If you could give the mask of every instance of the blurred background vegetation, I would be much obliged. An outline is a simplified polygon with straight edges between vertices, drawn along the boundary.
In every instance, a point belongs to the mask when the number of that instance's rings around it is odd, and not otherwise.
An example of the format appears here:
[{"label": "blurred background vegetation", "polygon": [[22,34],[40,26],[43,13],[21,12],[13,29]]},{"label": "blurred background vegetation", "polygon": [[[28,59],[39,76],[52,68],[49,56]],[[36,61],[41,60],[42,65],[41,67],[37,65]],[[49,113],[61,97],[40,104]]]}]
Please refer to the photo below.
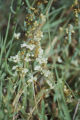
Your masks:
[{"label": "blurred background vegetation", "polygon": [[[80,120],[80,2],[79,0],[24,0],[0,0],[0,120]],[[46,16],[46,22],[42,28],[42,29],[44,36],[41,42],[43,48],[45,52],[45,54],[48,58],[48,66],[54,75],[55,86],[55,89],[52,89],[44,83],[42,85],[38,86],[40,90],[38,92],[36,96],[36,98],[39,102],[37,106],[37,108],[33,107],[32,112],[31,114],[30,112],[30,108],[33,101],[32,96],[29,96],[25,92],[23,99],[23,105],[18,106],[19,110],[18,112],[14,112],[12,104],[14,98],[19,94],[17,93],[12,94],[12,88],[17,84],[13,82],[12,77],[11,77],[13,73],[11,68],[12,64],[8,61],[9,57],[16,54],[20,49],[20,44],[24,41],[26,40],[26,35],[25,35],[29,29],[29,26],[33,25],[32,24],[32,22],[25,18],[30,14],[34,14],[34,19],[33,21],[37,20],[38,21],[39,20],[39,16],[41,13]],[[14,37],[14,33],[20,33],[20,39],[18,40]],[[33,90],[29,88],[28,92],[32,95]],[[27,20],[31,24],[27,25],[26,25]],[[75,2],[76,1],[78,2],[78,4],[74,4]],[[78,16],[75,15],[76,11]],[[13,116],[14,115],[17,117],[13,118]],[[31,8],[35,8],[35,12],[33,9]],[[21,108],[24,107],[24,109]]]}]

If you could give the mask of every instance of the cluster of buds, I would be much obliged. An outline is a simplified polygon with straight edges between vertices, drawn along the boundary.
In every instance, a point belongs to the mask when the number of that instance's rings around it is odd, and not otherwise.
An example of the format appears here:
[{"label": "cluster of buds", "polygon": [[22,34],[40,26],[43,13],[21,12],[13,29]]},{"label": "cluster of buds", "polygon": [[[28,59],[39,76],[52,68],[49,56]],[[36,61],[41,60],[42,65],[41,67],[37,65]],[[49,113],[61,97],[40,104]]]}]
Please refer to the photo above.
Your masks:
[{"label": "cluster of buds", "polygon": [[68,89],[66,85],[64,85],[64,94],[66,98],[66,102],[68,103],[72,103],[73,101],[73,96],[69,88]]},{"label": "cluster of buds", "polygon": [[72,6],[72,8],[73,8],[76,19],[76,22],[78,22],[78,17],[80,13],[80,0],[74,0],[74,2]]}]

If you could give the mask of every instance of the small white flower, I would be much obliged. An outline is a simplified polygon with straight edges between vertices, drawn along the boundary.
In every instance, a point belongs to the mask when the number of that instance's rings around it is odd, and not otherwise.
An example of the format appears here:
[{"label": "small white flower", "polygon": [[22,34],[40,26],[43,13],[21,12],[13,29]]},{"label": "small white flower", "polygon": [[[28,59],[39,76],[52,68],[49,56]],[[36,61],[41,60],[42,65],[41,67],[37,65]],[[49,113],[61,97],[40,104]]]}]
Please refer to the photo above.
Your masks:
[{"label": "small white flower", "polygon": [[26,56],[29,57],[30,57],[30,53],[27,53]]},{"label": "small white flower", "polygon": [[41,71],[42,70],[41,66],[38,65],[34,67],[34,71],[35,70]]},{"label": "small white flower", "polygon": [[24,59],[26,62],[30,62],[32,60],[30,58],[26,56]]},{"label": "small white flower", "polygon": [[30,45],[27,47],[31,50],[33,50],[35,47],[35,45]]},{"label": "small white flower", "polygon": [[12,70],[16,70],[18,68],[17,64],[16,66],[14,66],[13,65]]},{"label": "small white flower", "polygon": [[43,32],[39,31],[38,30],[34,36],[34,40],[40,42],[43,37]]},{"label": "small white flower", "polygon": [[21,48],[23,48],[24,47],[29,49],[32,50],[36,47],[35,46],[34,44],[29,44],[23,43],[22,45],[21,43]]},{"label": "small white flower", "polygon": [[22,45],[21,43],[21,48],[26,47],[28,46],[26,45],[28,44],[24,43]]},{"label": "small white flower", "polygon": [[41,39],[39,36],[38,38],[35,34],[34,39],[36,41],[40,41]]},{"label": "small white flower", "polygon": [[15,78],[17,75],[17,71],[15,71],[13,75]]},{"label": "small white flower", "polygon": [[43,38],[43,31],[41,34],[41,38]]},{"label": "small white flower", "polygon": [[34,54],[31,54],[31,57],[34,57]]},{"label": "small white flower", "polygon": [[19,39],[21,34],[22,33],[14,33],[14,38]]},{"label": "small white flower", "polygon": [[42,12],[40,16],[41,17],[43,24],[46,20],[46,18],[44,14],[43,16]]},{"label": "small white flower", "polygon": [[35,76],[34,78],[33,75],[31,75],[29,81],[28,79],[28,83],[32,83],[31,82],[37,81],[37,77]]},{"label": "small white flower", "polygon": [[43,50],[40,46],[39,50],[39,54],[38,57],[42,57],[43,53]]},{"label": "small white flower", "polygon": [[25,74],[29,71],[28,70],[27,68],[23,68],[22,73]]},{"label": "small white flower", "polygon": [[54,89],[54,87],[51,81],[49,80],[46,81],[50,87],[50,89]]},{"label": "small white flower", "polygon": [[45,77],[47,77],[52,73],[48,70],[43,70],[42,73],[43,73]]},{"label": "small white flower", "polygon": [[61,63],[63,62],[61,58],[59,56],[58,58],[58,62]]},{"label": "small white flower", "polygon": [[31,61],[32,60],[28,57],[32,56],[29,54],[31,53],[27,53],[25,58],[23,59],[27,62]]},{"label": "small white flower", "polygon": [[19,55],[14,55],[16,56],[11,56],[10,59],[10,61],[12,61],[16,63],[20,61]]},{"label": "small white flower", "polygon": [[47,58],[36,58],[36,61],[40,63],[38,64],[45,64],[43,63],[47,64]]}]

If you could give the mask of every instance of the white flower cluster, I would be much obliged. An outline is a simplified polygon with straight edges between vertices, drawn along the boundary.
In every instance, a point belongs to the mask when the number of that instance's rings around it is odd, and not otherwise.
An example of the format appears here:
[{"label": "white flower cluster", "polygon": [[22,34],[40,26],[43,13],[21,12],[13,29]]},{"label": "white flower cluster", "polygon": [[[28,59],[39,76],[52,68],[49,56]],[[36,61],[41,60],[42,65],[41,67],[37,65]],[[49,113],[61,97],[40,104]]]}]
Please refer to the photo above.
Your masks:
[{"label": "white flower cluster", "polygon": [[41,13],[40,18],[41,16],[42,23],[45,23],[46,19],[44,15]]},{"label": "white flower cluster", "polygon": [[42,71],[45,77],[47,77],[51,75],[51,72],[48,70],[44,70]]},{"label": "white flower cluster", "polygon": [[[9,61],[11,61],[17,64],[13,66],[12,69],[14,72],[15,70],[14,75],[15,76],[17,76],[20,72],[20,76],[24,77],[29,70],[25,67],[23,67],[23,65],[22,61],[21,61],[23,56],[20,55],[20,52],[18,52],[18,54],[14,56],[11,56],[9,59]],[[30,59],[25,60],[28,62],[29,60]],[[29,56],[29,54],[26,55]],[[23,59],[24,59],[24,58],[23,57]],[[25,57],[25,59],[26,59],[26,58]]]},{"label": "white flower cluster", "polygon": [[43,70],[41,69],[43,68],[39,65],[36,65],[34,68],[34,70],[39,71]]},{"label": "white flower cluster", "polygon": [[[39,73],[43,76],[47,78],[48,77],[52,74],[51,73],[47,68],[47,59],[44,55],[43,50],[41,47],[41,43],[40,41],[43,37],[43,33],[40,29],[36,29],[36,31],[34,35],[33,33],[32,41],[27,42],[23,42],[23,44],[21,44],[21,53],[20,51],[17,55],[13,56],[10,57],[10,61],[12,61],[17,64],[14,66],[13,66],[12,70],[16,72],[14,73],[17,75],[23,76],[21,77],[26,77],[27,74],[27,76],[29,75],[28,83],[29,81],[29,83],[37,80],[37,78],[38,77],[34,76],[33,77],[33,72]],[[34,27],[36,23],[38,27],[38,25],[37,20],[34,25]],[[44,18],[42,15],[40,16],[43,18]],[[31,72],[32,74],[30,74]]]},{"label": "white flower cluster", "polygon": [[36,58],[36,61],[40,63],[39,64],[47,63],[47,58]]},{"label": "white flower cluster", "polygon": [[13,63],[18,63],[20,60],[19,55],[14,55],[16,56],[11,56],[9,60],[15,62]]},{"label": "white flower cluster", "polygon": [[32,44],[23,43],[22,45],[21,43],[21,48],[26,48],[30,50],[32,50],[36,47],[34,46],[36,45]]},{"label": "white flower cluster", "polygon": [[36,32],[34,36],[34,40],[36,41],[40,41],[43,37],[43,32],[41,32],[40,30]]},{"label": "white flower cluster", "polygon": [[38,51],[39,49],[38,57],[36,59],[37,64],[34,68],[35,72],[36,71],[42,72],[40,73],[42,74],[46,77],[49,77],[51,73],[51,72],[44,67],[45,66],[47,65],[47,59],[48,58],[44,57],[43,48],[42,50],[40,43],[39,46],[40,44]]},{"label": "white flower cluster", "polygon": [[21,78],[22,77],[25,77],[26,73],[28,73],[29,70],[27,68],[19,67],[17,64],[16,66],[12,66],[14,67],[11,69],[15,71],[14,75],[15,77],[20,73]]},{"label": "white flower cluster", "polygon": [[35,82],[37,81],[37,77],[35,75],[35,77],[31,74],[29,74],[30,77],[28,81],[26,82],[30,83]]}]

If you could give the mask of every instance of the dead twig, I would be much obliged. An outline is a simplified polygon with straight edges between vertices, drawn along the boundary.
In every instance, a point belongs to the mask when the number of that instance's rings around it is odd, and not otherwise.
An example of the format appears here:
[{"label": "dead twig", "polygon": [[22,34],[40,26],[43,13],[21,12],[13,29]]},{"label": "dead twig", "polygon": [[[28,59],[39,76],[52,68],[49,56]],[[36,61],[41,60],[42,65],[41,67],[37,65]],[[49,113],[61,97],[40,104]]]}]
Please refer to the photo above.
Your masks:
[{"label": "dead twig", "polygon": [[75,119],[78,109],[80,103],[80,99],[79,99],[77,104],[76,107],[73,117],[73,119],[71,120],[75,120]]}]

